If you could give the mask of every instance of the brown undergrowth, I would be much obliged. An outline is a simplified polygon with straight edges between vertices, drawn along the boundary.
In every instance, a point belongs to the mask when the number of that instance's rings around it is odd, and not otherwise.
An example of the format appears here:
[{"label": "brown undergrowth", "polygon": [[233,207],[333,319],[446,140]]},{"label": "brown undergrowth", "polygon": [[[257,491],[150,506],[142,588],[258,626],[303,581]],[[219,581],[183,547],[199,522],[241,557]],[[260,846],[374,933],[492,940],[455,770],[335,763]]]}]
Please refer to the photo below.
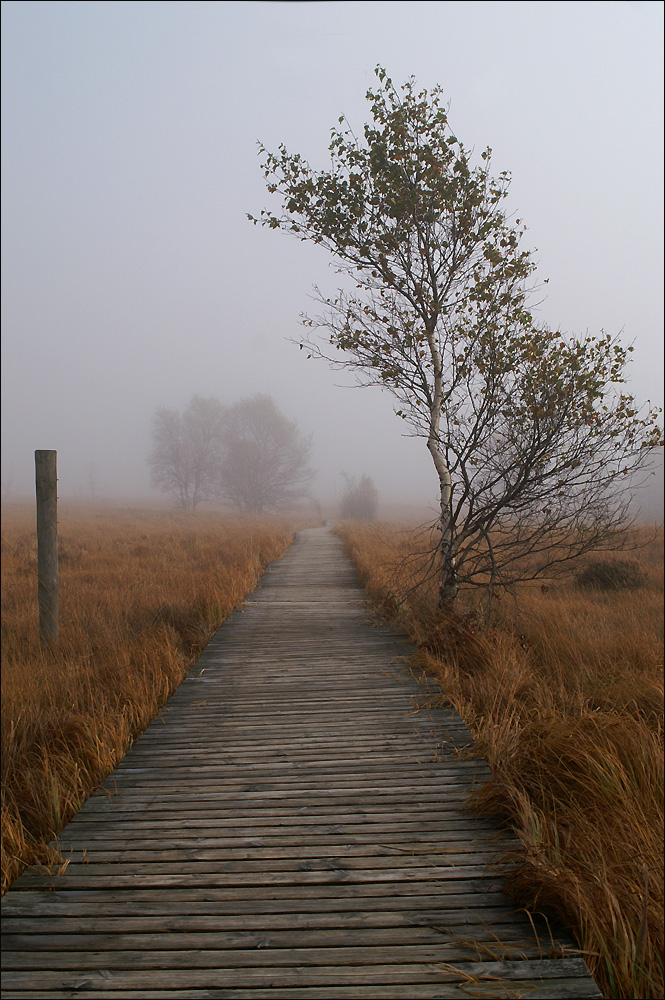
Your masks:
[{"label": "brown undergrowth", "polygon": [[284,554],[293,537],[293,524],[286,520],[204,513],[59,507],[60,638],[56,648],[42,650],[38,634],[36,539],[34,511],[28,504],[3,506],[2,558],[2,892],[26,865],[58,862],[47,845],[97,785],[113,770],[138,734],[144,730],[179,684],[218,626],[255,586],[267,564]]},{"label": "brown undergrowth", "polygon": [[644,532],[645,545],[635,553],[643,578],[643,586],[609,592],[579,588],[571,566],[569,579],[523,586],[514,598],[504,595],[495,605],[489,626],[480,631],[465,614],[445,621],[436,609],[436,585],[425,576],[422,539],[411,529],[347,522],[338,530],[366,588],[381,611],[410,635],[418,647],[417,664],[438,676],[446,693],[475,736],[477,747],[493,768],[493,779],[476,795],[475,808],[508,819],[523,843],[507,888],[518,902],[530,910],[556,913],[570,929],[606,997],[654,998],[663,996],[663,719],[662,644],[663,562],[662,533]]}]

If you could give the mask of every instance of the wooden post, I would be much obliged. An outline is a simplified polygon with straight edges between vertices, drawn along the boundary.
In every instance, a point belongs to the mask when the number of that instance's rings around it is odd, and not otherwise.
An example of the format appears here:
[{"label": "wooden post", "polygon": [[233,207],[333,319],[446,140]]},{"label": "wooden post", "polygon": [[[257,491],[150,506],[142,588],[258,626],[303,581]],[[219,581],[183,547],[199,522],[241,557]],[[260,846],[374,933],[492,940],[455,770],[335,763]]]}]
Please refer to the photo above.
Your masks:
[{"label": "wooden post", "polygon": [[36,450],[35,455],[37,532],[38,552],[38,592],[40,640],[44,645],[58,640],[59,627],[58,560],[57,520],[57,452],[52,450]]}]

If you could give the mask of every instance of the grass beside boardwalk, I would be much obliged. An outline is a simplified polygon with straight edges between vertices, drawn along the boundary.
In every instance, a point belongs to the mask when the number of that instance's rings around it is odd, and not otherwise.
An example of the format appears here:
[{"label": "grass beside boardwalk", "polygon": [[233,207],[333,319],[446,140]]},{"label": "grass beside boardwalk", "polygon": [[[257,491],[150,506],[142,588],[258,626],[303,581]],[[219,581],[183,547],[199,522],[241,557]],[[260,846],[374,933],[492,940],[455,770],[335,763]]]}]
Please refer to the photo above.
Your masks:
[{"label": "grass beside boardwalk", "polygon": [[436,610],[436,587],[424,579],[421,538],[412,530],[347,522],[338,529],[371,597],[386,616],[406,630],[418,647],[417,664],[438,676],[447,695],[463,717],[492,768],[494,777],[477,798],[480,809],[509,819],[524,845],[509,887],[520,905],[557,913],[574,933],[597,982],[609,998],[654,998],[663,996],[663,532],[630,556],[638,560],[645,584],[634,589],[608,591],[581,589],[573,579],[521,587],[516,602],[505,594],[496,604],[490,627],[484,632],[443,621]]},{"label": "grass beside boardwalk", "polygon": [[225,516],[221,514],[59,507],[60,641],[52,651],[41,649],[38,634],[36,528],[33,507],[10,504],[3,506],[2,553],[2,886],[3,892],[26,864],[58,863],[46,845],[74,814],[88,795],[120,761],[137,735],[146,727],[179,684],[218,626],[255,586],[267,564],[281,557],[292,541],[293,525],[285,519]]}]

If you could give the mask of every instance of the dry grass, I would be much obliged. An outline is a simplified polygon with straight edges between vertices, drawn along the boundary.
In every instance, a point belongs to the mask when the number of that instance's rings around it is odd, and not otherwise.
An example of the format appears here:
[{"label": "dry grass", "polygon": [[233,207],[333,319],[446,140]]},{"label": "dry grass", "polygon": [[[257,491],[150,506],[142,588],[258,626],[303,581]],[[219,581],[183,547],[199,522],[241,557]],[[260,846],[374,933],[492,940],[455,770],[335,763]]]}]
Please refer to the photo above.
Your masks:
[{"label": "dry grass", "polygon": [[45,845],[71,818],[88,795],[118,763],[138,734],[146,727],[181,681],[218,626],[255,586],[266,565],[283,554],[293,538],[293,526],[284,519],[240,518],[211,514],[69,508],[62,504],[59,511],[60,639],[56,650],[41,649],[38,634],[35,512],[28,506],[8,505],[3,510],[2,559],[2,883],[3,891],[27,864],[49,864],[57,860]]},{"label": "dry grass", "polygon": [[437,612],[435,587],[418,576],[421,543],[414,532],[392,526],[370,526],[348,523],[339,530],[362,579],[380,609],[410,634],[419,648],[419,664],[439,676],[447,696],[459,710],[493,769],[493,778],[477,797],[477,808],[508,818],[523,843],[509,887],[517,901],[533,910],[556,911],[575,935],[599,985],[608,997],[654,998],[663,996],[663,716],[662,643],[663,561],[662,534],[636,553],[646,582],[640,589],[606,592],[582,590],[571,580],[522,587],[517,602],[503,596],[486,631],[473,630],[466,619],[444,621]]}]

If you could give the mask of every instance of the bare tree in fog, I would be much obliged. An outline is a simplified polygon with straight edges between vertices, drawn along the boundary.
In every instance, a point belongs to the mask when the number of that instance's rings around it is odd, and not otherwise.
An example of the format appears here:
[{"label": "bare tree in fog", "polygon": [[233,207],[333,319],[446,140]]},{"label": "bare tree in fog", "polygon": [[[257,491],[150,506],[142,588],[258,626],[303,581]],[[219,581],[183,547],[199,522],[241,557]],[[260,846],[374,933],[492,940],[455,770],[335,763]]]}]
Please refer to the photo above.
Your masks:
[{"label": "bare tree in fog", "polygon": [[223,448],[222,440],[225,414],[225,409],[220,402],[212,398],[194,396],[183,414],[171,409],[161,408],[156,412],[153,422],[153,445],[149,460],[152,484],[173,499],[176,505],[184,509],[195,510],[200,503],[214,498],[218,491],[219,477]]},{"label": "bare tree in fog", "polygon": [[307,495],[314,474],[309,465],[311,440],[300,435],[297,424],[284,416],[269,396],[258,395],[243,400],[228,409],[224,424],[223,439],[224,449],[219,471],[219,494],[221,498],[244,512],[259,514],[292,509]]},{"label": "bare tree in fog", "polygon": [[371,477],[364,475],[358,480],[343,473],[345,488],[340,501],[340,517],[345,518],[354,518],[364,520],[371,520],[375,518],[378,508],[378,492]]},{"label": "bare tree in fog", "polygon": [[310,439],[300,436],[296,423],[287,419],[269,396],[257,395],[227,407],[214,398],[194,397],[184,413],[164,408],[157,410],[153,422],[153,446],[149,459],[153,485],[171,497],[180,508],[195,510],[203,501],[221,500],[244,512],[259,514],[293,508],[305,497],[314,474],[309,467]]},{"label": "bare tree in fog", "polygon": [[261,146],[268,190],[282,197],[282,213],[263,212],[255,221],[328,248],[350,283],[332,299],[317,293],[323,314],[305,325],[326,331],[322,338],[308,335],[309,352],[355,372],[360,383],[379,385],[397,397],[397,413],[426,441],[438,478],[440,497],[436,559],[441,606],[453,603],[461,583],[486,587],[537,576],[590,549],[613,544],[627,523],[632,482],[661,436],[655,410],[640,414],[631,395],[617,391],[630,352],[611,336],[574,338],[535,324],[527,307],[528,283],[536,267],[529,252],[521,248],[521,222],[511,223],[502,208],[510,176],[489,174],[491,150],[482,151],[477,167],[449,125],[439,89],[417,92],[413,78],[397,90],[383,69],[377,68],[378,87],[367,92],[373,117],[359,140],[342,117],[332,132],[330,170],[316,171],[298,154],[290,154],[282,144],[274,155]]}]

